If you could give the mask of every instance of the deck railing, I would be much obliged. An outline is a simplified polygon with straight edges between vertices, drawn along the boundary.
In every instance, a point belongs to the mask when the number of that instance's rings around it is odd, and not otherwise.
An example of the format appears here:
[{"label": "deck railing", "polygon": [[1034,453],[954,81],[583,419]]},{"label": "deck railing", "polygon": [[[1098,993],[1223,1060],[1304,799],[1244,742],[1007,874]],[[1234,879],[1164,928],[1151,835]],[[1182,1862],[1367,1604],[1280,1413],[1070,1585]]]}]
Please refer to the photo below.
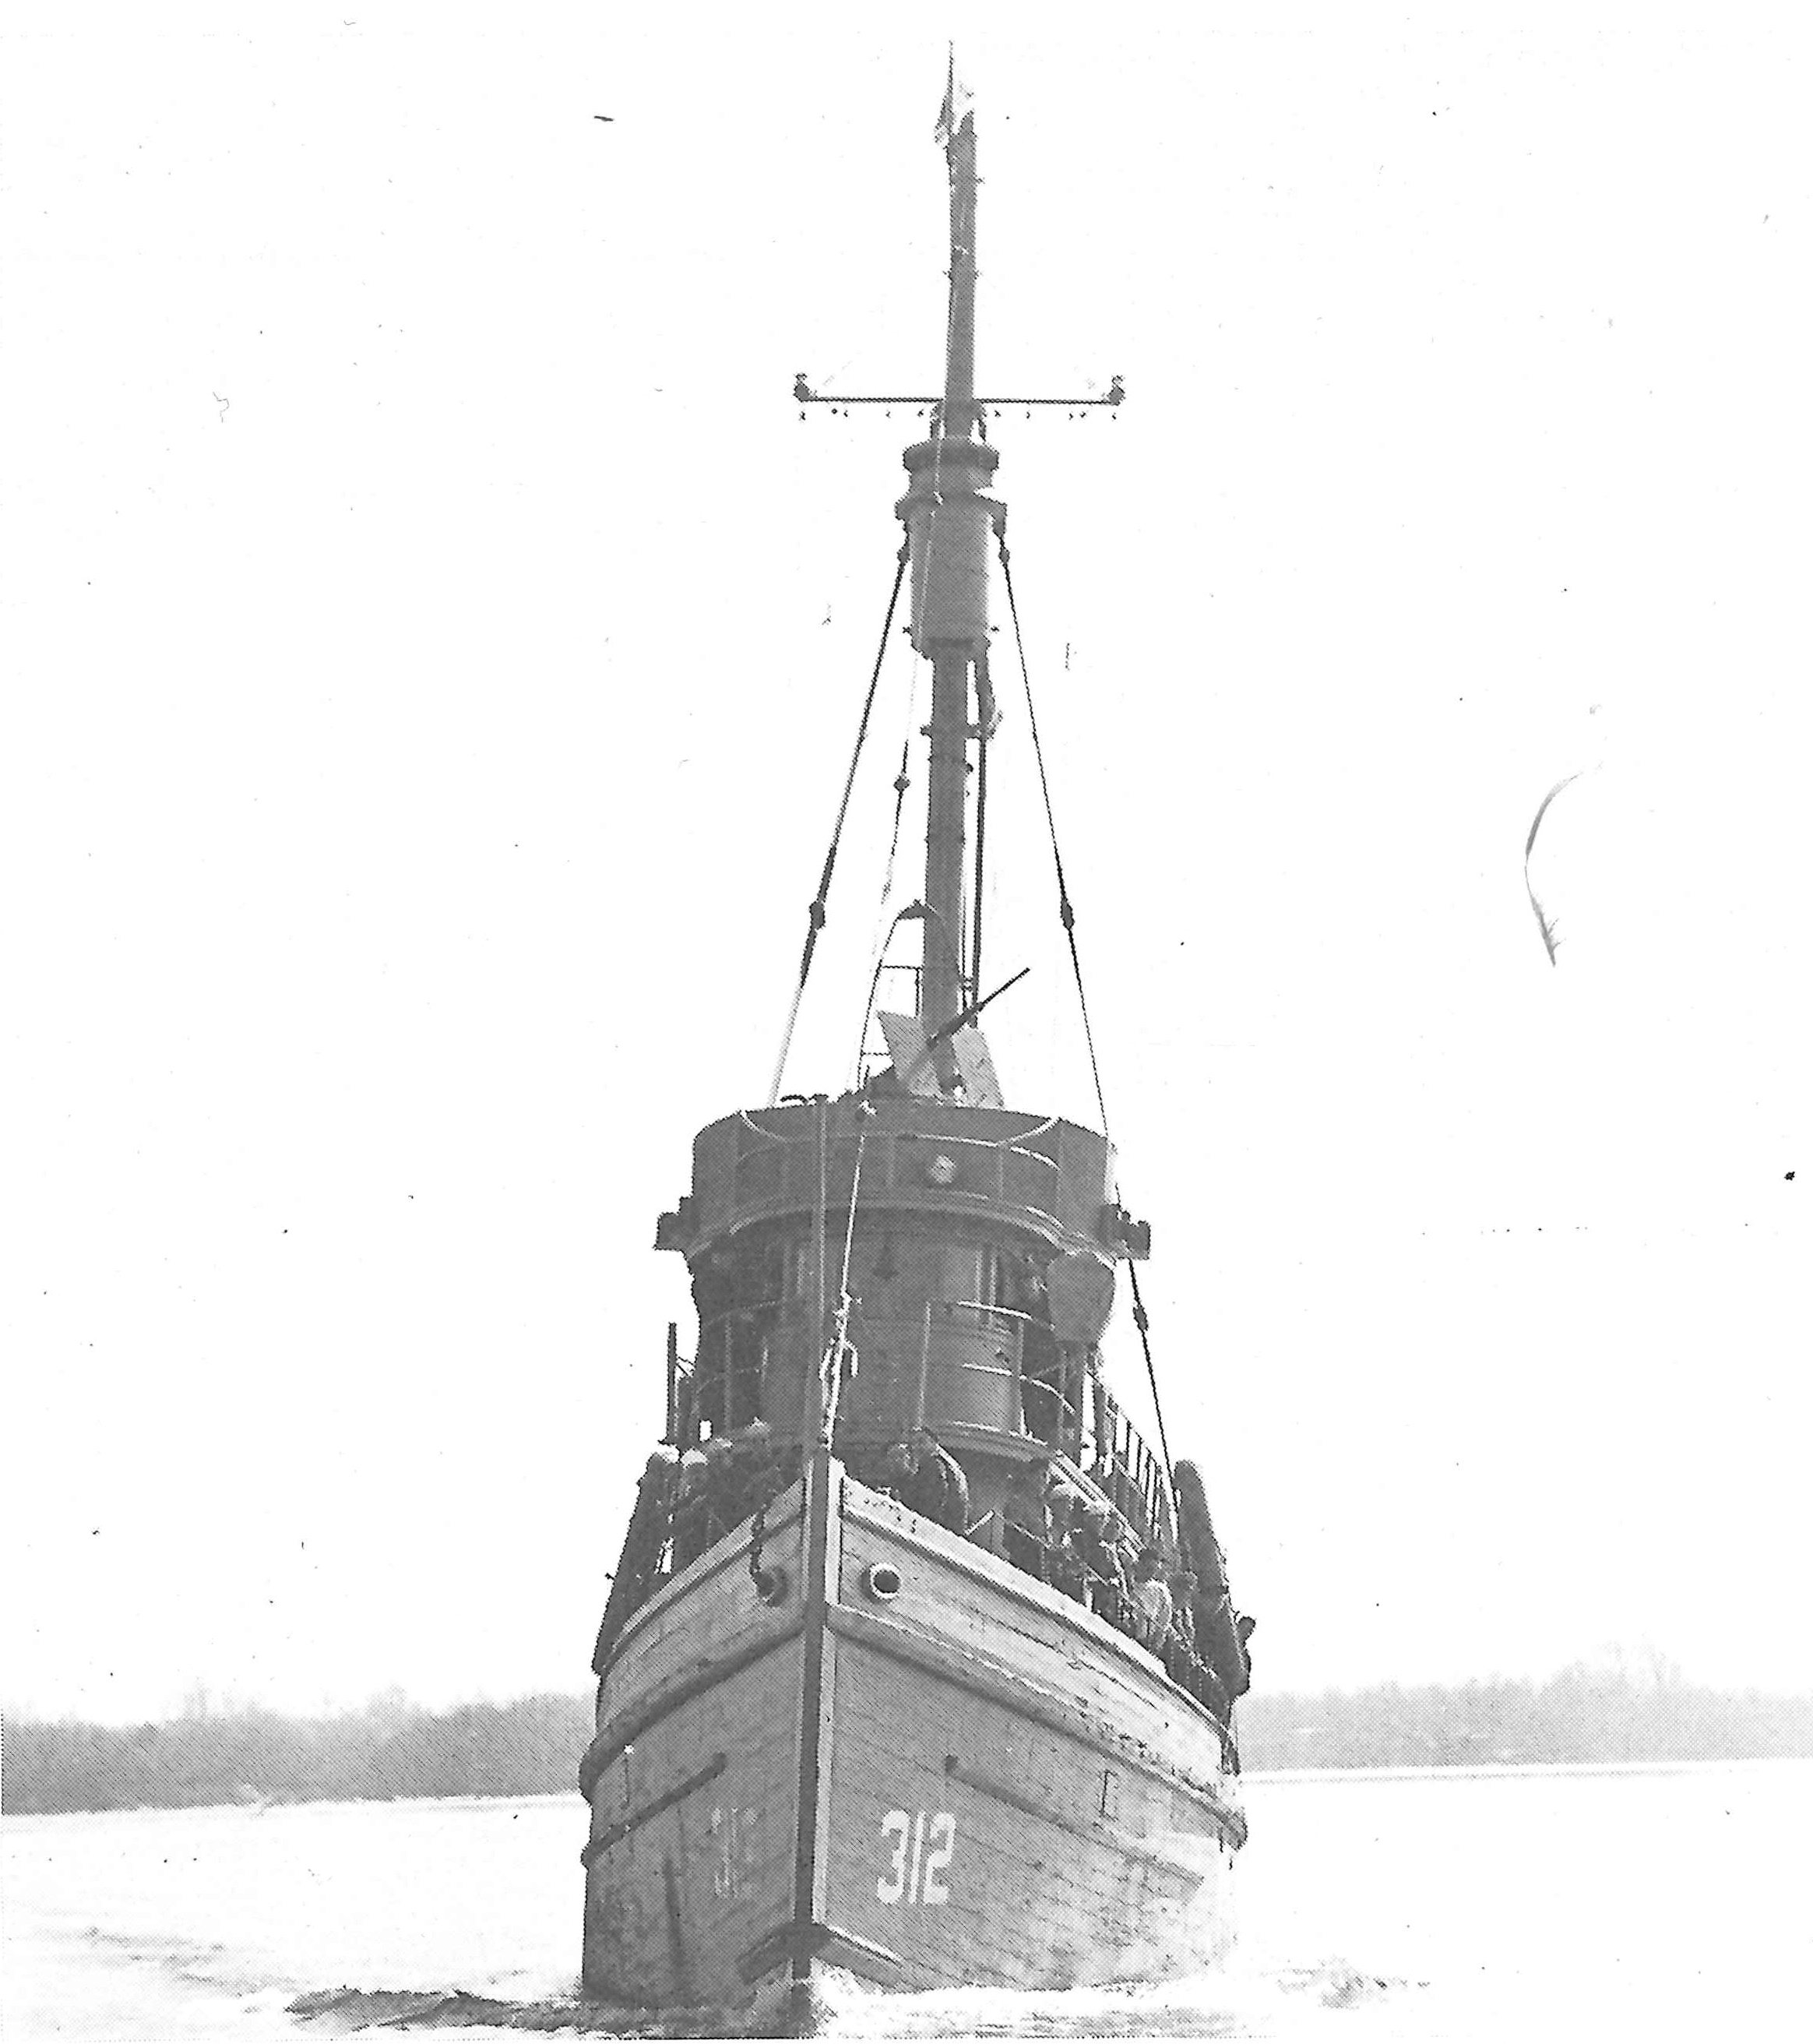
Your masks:
[{"label": "deck railing", "polygon": [[[905,1381],[897,1377],[885,1420],[903,1434],[917,1426],[955,1422],[1037,1440],[1074,1459],[1090,1474],[1142,1539],[1168,1542],[1175,1534],[1175,1516],[1166,1469],[1099,1377],[1086,1374],[1080,1354],[1058,1345],[1047,1322],[1028,1312],[983,1301],[933,1300],[924,1302],[916,1319],[855,1322],[852,1332],[859,1358],[866,1337],[893,1324],[904,1343],[912,1327],[915,1351]],[[777,1366],[789,1387],[798,1384],[809,1331],[799,1316],[800,1302],[775,1299],[730,1308],[701,1327],[698,1362],[688,1371],[670,1343],[671,1432],[697,1434],[700,1420],[709,1419],[714,1431],[734,1431],[761,1414]],[[776,1340],[792,1351],[782,1366]]]},{"label": "deck railing", "polygon": [[[984,1201],[1013,1206],[1056,1227],[1062,1171],[1057,1156],[1034,1141],[1051,1125],[1045,1123],[1028,1129],[1023,1137],[1001,1141],[940,1132],[933,1137],[914,1130],[871,1129],[862,1140],[862,1195],[865,1200],[885,1201],[896,1193],[910,1196],[913,1202]],[[780,1137],[762,1130],[769,1140],[743,1153],[736,1163],[734,1204],[743,1220],[767,1212],[815,1205],[819,1197],[820,1158],[816,1135]],[[825,1196],[833,1212],[847,1205],[852,1193],[859,1139],[852,1132],[830,1135],[824,1151]],[[927,1158],[942,1152],[956,1167],[948,1187],[929,1185],[924,1174]]]},{"label": "deck railing", "polygon": [[[981,1301],[929,1300],[921,1308],[916,1372],[908,1408],[896,1415],[903,1432],[958,1404],[1004,1409],[1011,1423],[995,1430],[1042,1442],[1070,1456],[1098,1485],[1142,1543],[1174,1543],[1176,1517],[1168,1473],[1110,1391],[1058,1347],[1047,1323],[1024,1311]],[[732,1432],[759,1414],[777,1331],[801,1341],[807,1331],[801,1321],[784,1320],[789,1302],[778,1299],[729,1309],[701,1327],[700,1355],[716,1361],[701,1385],[697,1365],[678,1355],[677,1327],[670,1324],[667,1343],[669,1439],[682,1448],[697,1443],[701,1416],[709,1416],[716,1431]],[[1035,1541],[1035,1555],[1020,1562],[1039,1580],[1067,1590],[1124,1631],[1136,1631],[1136,1615],[1124,1589],[1088,1570],[1067,1547]],[[1226,1691],[1178,1626],[1157,1650],[1173,1681],[1206,1704],[1225,1726],[1230,1718]],[[967,1344],[947,1344],[935,1367],[947,1377],[980,1387],[974,1400],[932,1399],[936,1331],[942,1327],[985,1337],[993,1344],[993,1360],[984,1360]]]}]

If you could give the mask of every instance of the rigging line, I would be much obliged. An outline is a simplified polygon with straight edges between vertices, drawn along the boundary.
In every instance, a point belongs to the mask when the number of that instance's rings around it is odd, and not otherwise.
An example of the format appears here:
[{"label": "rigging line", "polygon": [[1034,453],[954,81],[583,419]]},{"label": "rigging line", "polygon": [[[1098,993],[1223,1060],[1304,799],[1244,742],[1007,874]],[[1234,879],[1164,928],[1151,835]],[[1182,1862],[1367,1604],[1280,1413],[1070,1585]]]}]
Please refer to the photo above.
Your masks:
[{"label": "rigging line", "polygon": [[858,1036],[855,1083],[858,1089],[862,1087],[862,1060],[877,999],[881,975],[885,967],[887,948],[901,921],[907,919],[917,905],[910,905],[895,914],[879,944]]},{"label": "rigging line", "polygon": [[985,718],[978,720],[978,766],[975,816],[975,846],[970,970],[970,996],[973,1001],[980,995],[984,905],[985,830],[987,814],[989,739]]},{"label": "rigging line", "polygon": [[1003,532],[997,528],[997,545],[1013,627],[1033,747],[1053,855],[1059,898],[1059,916],[1066,936],[1104,1138],[1110,1135],[1108,1114],[1075,934],[1075,912],[1069,895],[1056,826],[1047,771],[1033,700],[1020,619],[1011,571],[1009,551]]},{"label": "rigging line", "polygon": [[909,542],[903,538],[881,636],[831,839],[816,896],[809,908],[809,928],[801,955],[799,974],[770,1088],[769,1104],[771,1107],[778,1101],[782,1078],[819,935],[827,920],[826,903],[861,755],[872,713],[900,592],[905,575],[909,555]]},{"label": "rigging line", "polygon": [[1149,1320],[1139,1285],[1136,1263],[1130,1258],[1127,1265],[1133,1300],[1133,1318],[1140,1338],[1153,1401],[1154,1411],[1167,1481],[1174,1493],[1174,1477],[1149,1331]]},{"label": "rigging line", "polygon": [[895,781],[896,801],[892,836],[878,911],[878,932],[872,947],[875,961],[858,1047],[853,1082],[858,1089],[863,1082],[862,1062],[882,973],[885,967],[887,950],[904,910],[882,928],[893,890],[893,874],[902,820],[905,797],[910,786],[906,753],[904,747],[901,770]]},{"label": "rigging line", "polygon": [[[1019,611],[1012,578],[1009,553],[1004,534],[997,534],[997,544],[1014,630],[1031,737],[1053,854],[1059,896],[1060,917],[1066,932],[1104,1139],[1109,1136],[1108,1117],[1074,929],[1075,915],[1067,891],[1043,751],[1037,724]],[[1167,1478],[1174,1485],[1172,1463],[1150,1335],[1150,1323],[1138,1278],[1136,1263],[1129,1257],[1128,1267],[1134,1304],[1134,1320],[1140,1338]]]},{"label": "rigging line", "polygon": [[875,1110],[865,1097],[857,1105],[859,1127],[840,1270],[838,1304],[832,1331],[821,1362],[821,1411],[824,1414],[824,1437],[828,1444],[833,1439],[843,1377],[843,1358],[851,1351],[847,1331],[855,1301],[849,1289],[855,1221],[869,1122]]},{"label": "rigging line", "polygon": [[899,770],[893,785],[897,797],[893,824],[878,903],[875,948],[879,949],[892,935],[891,926],[885,933],[881,928],[892,893],[903,820],[905,799],[911,786],[910,763],[919,678],[919,663],[916,655],[912,663]]},{"label": "rigging line", "polygon": [[[905,800],[912,786],[910,771],[912,740],[914,732],[920,663],[916,655],[910,665],[900,765],[893,785],[896,797],[891,832],[878,906],[876,932],[872,948],[878,962],[863,1022],[863,1035],[858,1045],[853,1083],[859,1088],[862,1081],[862,1061],[869,1024],[887,947],[901,919],[897,914],[891,924],[885,921],[892,895],[903,823]],[[922,588],[917,600],[918,613],[912,629],[916,636],[922,624],[926,594]],[[910,535],[902,544],[910,548]]]},{"label": "rigging line", "polygon": [[[887,921],[888,905],[892,897],[903,824],[905,801],[912,785],[910,767],[921,663],[916,653],[910,666],[899,770],[893,784],[896,798],[891,832],[878,908],[877,930],[873,948],[876,961],[864,1014],[852,1082],[858,1089],[863,1082],[862,1059],[888,948],[906,911],[901,911]],[[916,597],[915,620],[911,628],[916,648],[929,593],[930,574],[924,576]],[[916,1014],[919,1005],[916,992],[913,1007]]]},{"label": "rigging line", "polygon": [[[902,821],[905,798],[911,786],[909,738],[904,741],[899,770],[893,784],[897,798],[889,850],[885,867],[878,914],[885,914],[893,889]],[[909,723],[916,700],[916,686],[909,698],[908,710]]]}]

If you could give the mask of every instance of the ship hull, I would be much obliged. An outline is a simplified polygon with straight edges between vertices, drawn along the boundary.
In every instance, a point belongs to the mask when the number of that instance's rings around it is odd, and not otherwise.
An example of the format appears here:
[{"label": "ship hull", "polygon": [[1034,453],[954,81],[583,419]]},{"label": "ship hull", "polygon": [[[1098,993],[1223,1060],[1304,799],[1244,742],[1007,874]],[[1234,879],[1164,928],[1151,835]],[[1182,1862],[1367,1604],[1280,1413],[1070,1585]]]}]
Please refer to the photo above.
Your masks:
[{"label": "ship hull", "polygon": [[823,1455],[792,1493],[769,1508],[757,1553],[745,1526],[666,1586],[625,1630],[601,1683],[598,1729],[581,1775],[593,1815],[586,1865],[584,1982],[588,1994],[651,2007],[747,2005],[752,2024],[797,2027],[843,1975],[877,1989],[907,1991],[976,1985],[1027,1990],[1169,1978],[1216,1964],[1232,1938],[1232,1858],[1245,1835],[1230,1751],[1210,1715],[1167,1681],[1156,1660],[1080,1606],[852,1481]]}]

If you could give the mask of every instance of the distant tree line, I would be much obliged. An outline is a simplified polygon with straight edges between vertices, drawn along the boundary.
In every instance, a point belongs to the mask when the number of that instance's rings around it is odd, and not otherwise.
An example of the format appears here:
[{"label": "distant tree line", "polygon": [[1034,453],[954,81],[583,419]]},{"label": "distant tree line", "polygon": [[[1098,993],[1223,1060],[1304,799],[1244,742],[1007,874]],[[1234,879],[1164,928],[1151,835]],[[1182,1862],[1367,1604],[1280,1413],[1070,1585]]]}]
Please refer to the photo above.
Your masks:
[{"label": "distant tree line", "polygon": [[0,1808],[10,1813],[188,1807],[232,1803],[504,1795],[576,1790],[578,1763],[592,1731],[591,1706],[582,1698],[544,1694],[504,1705],[475,1704],[434,1714],[387,1696],[356,1712],[315,1719],[290,1718],[250,1708],[220,1715],[192,1710],[175,1721],[124,1727],[8,1719],[0,1754]]},{"label": "distant tree line", "polygon": [[[10,1813],[184,1807],[233,1803],[576,1792],[578,1762],[593,1730],[589,1700],[555,1694],[429,1713],[390,1693],[358,1712],[315,1719],[294,1719],[251,1708],[210,1712],[203,1700],[175,1721],[124,1727],[9,1717],[0,1753],[0,1808]],[[1384,1687],[1311,1695],[1254,1692],[1240,1707],[1243,1763],[1250,1768],[1464,1765],[1504,1763],[1686,1761],[1813,1755],[1813,1697],[1722,1692],[1687,1685],[1665,1666],[1569,1668],[1545,1683],[1494,1680],[1452,1687]]]},{"label": "distant tree line", "polygon": [[1254,1692],[1243,1703],[1239,1730],[1243,1765],[1253,1768],[1432,1766],[1497,1764],[1694,1761],[1813,1756],[1813,1696],[1720,1692],[1684,1683],[1670,1665],[1651,1657],[1636,1666],[1572,1666],[1544,1683],[1496,1679],[1453,1687],[1389,1685],[1315,1695]]}]

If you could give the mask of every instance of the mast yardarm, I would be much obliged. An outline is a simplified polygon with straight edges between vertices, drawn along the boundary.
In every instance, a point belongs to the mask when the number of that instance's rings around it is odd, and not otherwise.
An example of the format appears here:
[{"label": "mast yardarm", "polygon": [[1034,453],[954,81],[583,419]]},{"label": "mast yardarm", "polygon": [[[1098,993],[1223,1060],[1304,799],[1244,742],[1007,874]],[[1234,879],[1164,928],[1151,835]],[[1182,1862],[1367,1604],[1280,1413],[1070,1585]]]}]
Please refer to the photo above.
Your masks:
[{"label": "mast yardarm", "polygon": [[[912,568],[912,637],[916,651],[933,664],[920,1012],[928,1034],[952,1021],[975,992],[966,982],[964,855],[973,680],[985,689],[988,634],[986,559],[989,526],[1004,522],[1005,507],[984,494],[998,462],[998,452],[982,440],[974,377],[975,237],[978,183],[974,116],[966,113],[946,143],[951,188],[951,253],[944,397],[934,412],[932,437],[906,449],[903,459],[912,481],[896,508],[908,533]],[[941,1088],[950,1084],[954,1067],[948,1039],[936,1051]]]}]

